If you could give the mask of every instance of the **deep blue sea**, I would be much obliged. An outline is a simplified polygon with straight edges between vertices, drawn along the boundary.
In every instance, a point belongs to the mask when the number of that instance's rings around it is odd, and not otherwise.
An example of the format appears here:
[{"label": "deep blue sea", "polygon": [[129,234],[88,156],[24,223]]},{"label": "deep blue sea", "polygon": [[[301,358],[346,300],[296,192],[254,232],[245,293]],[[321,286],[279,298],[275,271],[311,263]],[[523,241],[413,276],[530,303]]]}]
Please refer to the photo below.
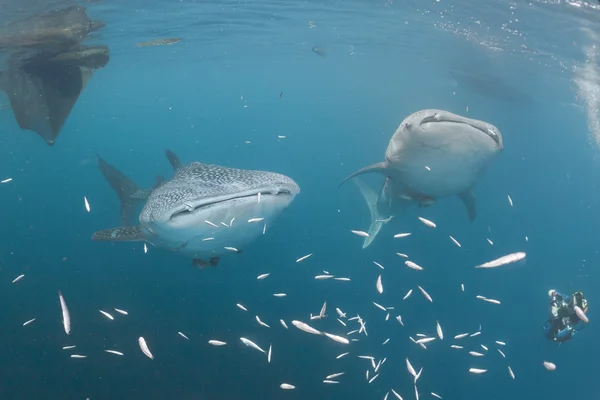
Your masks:
[{"label": "deep blue sea", "polygon": [[[600,9],[595,2],[476,0],[279,1],[98,1],[81,3],[90,17],[107,24],[85,41],[110,47],[110,62],[92,75],[53,146],[18,126],[10,107],[0,109],[0,180],[13,179],[0,187],[0,399],[179,399],[222,400],[395,399],[392,388],[406,400],[415,398],[415,388],[404,359],[422,371],[417,383],[420,399],[434,399],[431,391],[448,400],[563,399],[591,400],[600,398],[598,328],[600,302],[599,243],[600,199]],[[95,231],[120,226],[120,201],[97,168],[98,154],[144,188],[151,188],[157,175],[173,175],[164,150],[174,150],[185,164],[194,161],[227,167],[278,172],[297,181],[302,191],[267,231],[237,254],[223,254],[218,267],[199,269],[185,256],[143,243],[103,243],[89,240]],[[471,223],[458,197],[443,198],[430,207],[412,207],[385,225],[371,246],[362,250],[363,239],[350,232],[369,230],[369,211],[355,184],[337,185],[352,172],[383,159],[387,143],[404,118],[416,111],[433,107],[494,124],[503,134],[504,148],[476,184],[477,218]],[[562,345],[545,339],[542,328],[549,314],[549,288],[568,293],[583,291],[588,299],[590,324]],[[365,320],[368,333],[353,333],[349,345],[300,331],[290,323],[298,319],[321,331],[343,336],[361,326],[355,321],[338,322],[335,307]],[[64,5],[1,0],[1,24]],[[474,269],[477,265],[514,252],[527,252],[525,261],[493,269]],[[419,333],[435,338],[437,320],[445,334],[423,348],[409,340]],[[58,292],[62,292],[71,316],[70,336],[63,328]],[[166,38],[182,38],[173,45],[141,47],[135,43]],[[249,338],[266,351],[272,344],[272,359],[242,344],[240,337]],[[377,191],[384,178],[366,174],[363,179]],[[409,269],[397,253],[405,253],[424,270]],[[144,337],[155,358],[146,358],[137,344]],[[375,380],[371,362],[360,355],[384,361]],[[324,271],[352,280],[314,279]],[[340,372],[339,384],[323,384],[325,376]],[[326,301],[327,318],[310,321]],[[455,335],[480,331],[481,335],[454,340]],[[389,319],[372,302],[391,308]],[[476,298],[477,294],[501,301],[496,305]],[[424,287],[434,301],[429,303],[416,286]],[[435,222],[435,229],[423,225],[418,216]],[[376,290],[377,276],[382,275],[383,295]],[[554,362],[556,371],[545,370],[543,361]],[[413,233],[407,238],[393,239],[400,231]],[[469,368],[487,369],[485,374],[470,374]],[[296,390],[281,390],[281,383],[294,385]],[[115,320],[106,319],[98,310],[110,312]],[[211,347],[209,339],[228,343]],[[106,353],[106,349],[121,351],[123,356]],[[258,325],[256,315],[271,328]],[[1,92],[0,105],[9,103]]]}]

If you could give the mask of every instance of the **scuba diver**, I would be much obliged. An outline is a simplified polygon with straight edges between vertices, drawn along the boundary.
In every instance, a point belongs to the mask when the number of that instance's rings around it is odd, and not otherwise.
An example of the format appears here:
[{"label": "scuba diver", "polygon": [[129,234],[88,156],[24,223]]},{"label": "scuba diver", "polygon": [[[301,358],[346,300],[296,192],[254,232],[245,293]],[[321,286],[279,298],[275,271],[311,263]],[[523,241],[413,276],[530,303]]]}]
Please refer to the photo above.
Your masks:
[{"label": "scuba diver", "polygon": [[551,313],[544,327],[546,338],[561,343],[565,342],[571,339],[572,335],[582,329],[584,322],[589,322],[585,314],[587,311],[587,300],[582,292],[575,292],[570,296],[566,296],[552,289],[548,292],[550,299]]}]

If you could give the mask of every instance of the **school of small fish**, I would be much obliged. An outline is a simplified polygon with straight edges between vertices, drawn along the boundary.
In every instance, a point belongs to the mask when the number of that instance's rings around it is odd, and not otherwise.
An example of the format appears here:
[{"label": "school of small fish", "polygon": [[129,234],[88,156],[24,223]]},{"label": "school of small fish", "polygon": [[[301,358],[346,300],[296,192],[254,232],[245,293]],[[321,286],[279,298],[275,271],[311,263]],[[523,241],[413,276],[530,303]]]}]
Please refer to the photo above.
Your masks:
[{"label": "school of small fish", "polygon": [[[325,385],[356,384],[356,379],[362,377],[368,385],[381,385],[382,379],[377,380],[381,374],[397,374],[398,360],[390,357],[390,362],[384,367],[389,358],[381,355],[366,355],[360,350],[365,348],[362,344],[374,337],[375,343],[381,346],[402,341],[425,350],[445,347],[464,352],[471,361],[455,368],[463,369],[465,374],[478,375],[503,371],[513,380],[517,377],[512,366],[507,364],[507,356],[499,347],[507,346],[506,342],[487,337],[482,344],[478,337],[484,333],[481,326],[476,330],[458,331],[444,328],[444,318],[432,319],[428,326],[411,326],[410,321],[405,322],[396,308],[400,302],[418,302],[427,314],[428,303],[434,303],[434,298],[421,284],[410,288],[403,297],[394,286],[396,282],[386,274],[388,270],[403,265],[413,271],[425,271],[414,274],[420,277],[435,269],[436,265],[423,267],[403,253],[395,253],[403,260],[386,269],[380,262],[374,261],[370,265],[378,268],[374,278],[376,294],[363,293],[362,297],[374,306],[374,311],[368,315],[347,310],[340,299],[324,301],[318,313],[297,314],[284,316],[296,330],[290,328],[283,317],[277,325],[271,315],[265,323],[251,306],[251,310],[241,303],[233,303],[238,309],[255,317],[254,329],[250,325],[244,330],[246,337],[236,336],[240,342],[231,343],[220,338],[203,338],[200,342],[224,351],[246,353],[248,357],[264,354],[267,364],[282,362],[283,356],[277,351],[280,347],[292,345],[309,346],[319,340],[333,342],[328,346],[340,346],[341,350],[349,349],[338,354],[334,360],[362,359],[367,365],[358,368],[365,373],[358,374],[351,361],[337,362],[336,370],[324,376],[320,382]],[[420,380],[422,374],[427,375],[427,366],[403,356],[408,376],[414,389],[414,394],[402,393],[396,388],[382,388],[385,400],[391,395],[400,400],[413,397],[417,400],[428,392],[434,398],[444,399],[432,379]],[[338,285],[332,281],[350,282],[351,278],[337,276],[327,270],[313,271],[320,262],[311,252],[296,259],[316,281],[327,281],[317,285]],[[475,269],[491,269],[514,264],[525,259],[526,252],[517,251],[477,265]],[[396,320],[400,330],[381,337],[368,329],[370,319]],[[58,291],[63,328],[67,336],[71,333],[71,315],[62,291]],[[261,328],[285,330],[281,334],[288,336],[289,343],[270,342],[261,337]],[[283,292],[274,292],[271,283],[278,271],[260,273],[255,279],[267,287],[273,297],[282,298],[288,295]],[[97,310],[106,322],[128,316],[129,312],[121,308],[112,307],[116,314],[101,309]],[[281,390],[304,390],[307,384],[295,381],[292,376],[286,376],[287,381],[278,383]],[[138,345],[141,353],[151,360],[155,359],[149,341],[142,336],[138,336]],[[468,299],[474,299],[501,306],[501,301],[481,295],[471,295]],[[578,307],[574,307],[576,314],[584,323],[589,323],[588,316]],[[97,355],[91,354],[68,354],[73,359],[93,359]],[[177,335],[192,344],[196,343],[194,332],[189,336],[179,331]],[[432,221],[418,216],[419,221],[427,227],[441,229]],[[539,360],[547,371],[555,371],[556,365],[549,361]],[[105,348],[102,352],[121,357],[125,354],[116,349]],[[334,304],[336,314],[328,319],[327,308],[328,301]],[[410,232],[394,234],[393,239],[398,239],[417,236]],[[358,230],[350,230],[354,235],[365,238],[369,237],[368,233]],[[445,234],[458,249],[464,247],[453,236]],[[409,299],[415,289],[423,295],[421,299]],[[488,351],[494,344],[500,356],[492,356]],[[264,219],[258,216],[250,219],[248,223],[259,223]],[[87,212],[91,211],[88,199],[84,195],[84,204]],[[33,323],[37,318],[32,318],[21,324],[25,327]],[[74,350],[76,345],[63,345],[62,350]],[[26,276],[22,274],[13,279],[12,284],[20,281]],[[465,285],[461,283],[459,293],[465,293]],[[424,285],[430,286],[431,279],[430,275]],[[219,226],[209,221],[205,221],[209,226]],[[508,195],[509,205],[513,206],[512,198]],[[225,248],[237,253],[237,248]],[[159,346],[156,357],[161,358]],[[367,348],[374,349],[372,342]],[[144,254],[148,250],[144,244]],[[492,241],[486,238],[490,245]]]}]

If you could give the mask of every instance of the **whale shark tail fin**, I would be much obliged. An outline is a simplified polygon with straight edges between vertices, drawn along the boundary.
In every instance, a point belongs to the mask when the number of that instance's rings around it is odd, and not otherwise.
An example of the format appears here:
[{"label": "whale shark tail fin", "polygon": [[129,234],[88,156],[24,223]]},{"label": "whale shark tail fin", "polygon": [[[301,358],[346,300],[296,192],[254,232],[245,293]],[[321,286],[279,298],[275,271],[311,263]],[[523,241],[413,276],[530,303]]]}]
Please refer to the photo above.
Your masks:
[{"label": "whale shark tail fin", "polygon": [[376,192],[362,180],[358,178],[353,180],[357,186],[366,202],[370,212],[371,222],[368,232],[369,237],[365,237],[363,244],[363,249],[367,248],[373,241],[379,232],[383,225],[391,220],[391,217],[383,218],[378,211],[378,203],[379,197]]},{"label": "whale shark tail fin", "polygon": [[111,165],[109,164],[98,155],[98,166],[104,177],[119,197],[121,204],[121,225],[125,226],[131,224],[137,208],[149,195],[149,191],[140,189],[136,184],[120,171]]}]

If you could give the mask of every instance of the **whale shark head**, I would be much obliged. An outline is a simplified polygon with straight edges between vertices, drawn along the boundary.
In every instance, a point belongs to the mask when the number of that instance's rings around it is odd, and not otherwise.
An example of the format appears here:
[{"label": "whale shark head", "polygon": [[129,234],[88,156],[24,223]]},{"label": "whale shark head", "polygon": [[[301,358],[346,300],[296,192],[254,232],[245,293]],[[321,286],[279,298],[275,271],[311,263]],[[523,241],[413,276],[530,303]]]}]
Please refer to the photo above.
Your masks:
[{"label": "whale shark head", "polygon": [[[191,257],[198,266],[217,265],[219,256],[230,251],[241,252],[242,247],[266,232],[268,226],[293,200],[300,190],[297,184],[287,176],[272,172],[236,169],[194,162],[184,166],[174,152],[167,151],[167,157],[176,173],[168,181],[157,176],[157,182],[153,188],[147,190],[141,189],[121,172],[99,157],[99,166],[102,173],[121,200],[122,227],[100,230],[92,235],[92,240],[116,242],[146,241],[157,247],[169,249]],[[146,201],[139,216],[140,226],[127,225],[139,203]]]},{"label": "whale shark head", "polygon": [[[356,176],[372,172],[380,173],[387,178],[377,204],[387,204],[386,214],[391,217],[400,213],[411,203],[417,203],[420,207],[429,206],[440,198],[457,195],[466,207],[470,219],[474,221],[476,214],[476,202],[472,189],[483,173],[486,167],[503,149],[503,141],[501,133],[494,125],[441,110],[429,109],[414,113],[404,119],[392,137],[387,148],[384,161],[363,168],[347,177],[342,183]],[[369,231],[375,234],[379,230],[380,210],[374,207],[375,201],[361,189],[372,213],[372,225]]]},{"label": "whale shark head", "polygon": [[386,152],[386,159],[389,175],[399,180],[412,191],[424,197],[438,198],[465,192],[472,188],[487,166],[503,148],[503,141],[501,133],[494,125],[441,110],[429,109],[412,114],[403,121],[391,139]]},{"label": "whale shark head", "polygon": [[425,152],[429,151],[436,152],[436,149],[443,151],[450,150],[455,154],[468,152],[483,156],[497,153],[503,149],[503,140],[500,131],[493,125],[486,122],[465,117],[442,110],[429,109],[414,113],[404,119],[391,140],[386,151],[386,160],[392,164],[405,159],[408,152],[419,152],[419,148]]},{"label": "whale shark head", "polygon": [[[441,197],[454,190],[454,194],[468,189],[469,184],[472,185],[486,165],[503,149],[503,140],[500,131],[490,123],[465,117],[444,110],[428,109],[413,113],[403,120],[389,142],[385,155],[385,161],[363,168],[347,177],[342,183],[355,176],[371,172],[377,172],[402,182],[404,186],[425,197]],[[443,189],[430,192],[422,186],[439,185]],[[456,180],[463,181],[459,184]]]},{"label": "whale shark head", "polygon": [[234,169],[195,162],[178,169],[173,178],[156,188],[150,195],[140,215],[140,224],[151,242],[169,248],[175,248],[194,257],[214,256],[223,251],[224,247],[239,248],[261,234],[267,224],[280,214],[293,200],[299,192],[299,186],[287,176],[271,172]]}]

